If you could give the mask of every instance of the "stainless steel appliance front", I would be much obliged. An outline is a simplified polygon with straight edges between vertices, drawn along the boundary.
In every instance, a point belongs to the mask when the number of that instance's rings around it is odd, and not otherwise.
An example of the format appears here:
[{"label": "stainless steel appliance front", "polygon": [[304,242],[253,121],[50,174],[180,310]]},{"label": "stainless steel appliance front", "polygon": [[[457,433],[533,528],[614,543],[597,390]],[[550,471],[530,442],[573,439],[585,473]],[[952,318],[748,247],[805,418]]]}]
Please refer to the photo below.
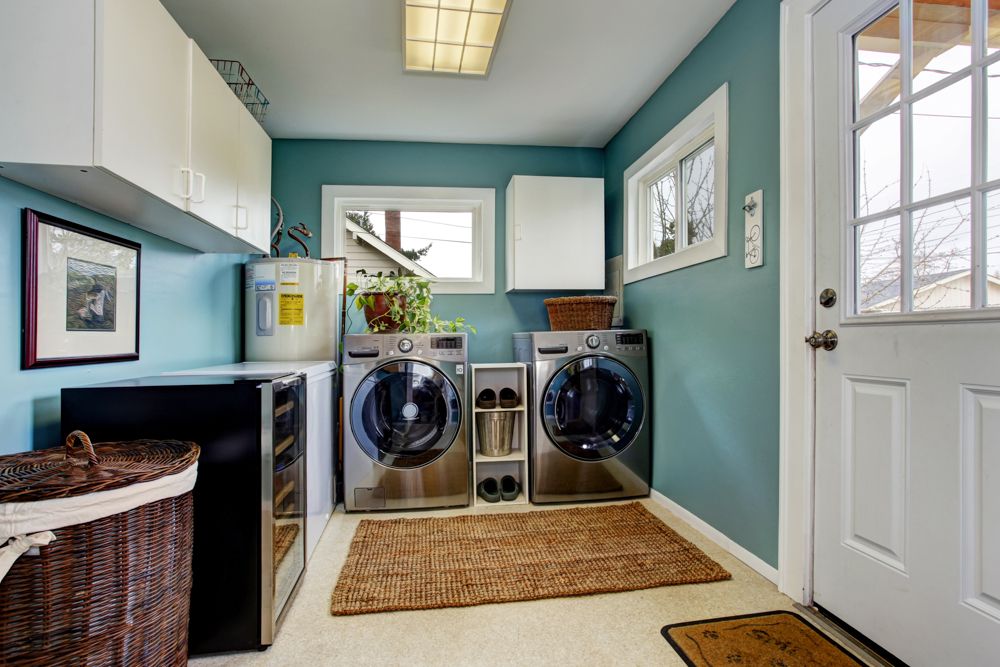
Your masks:
[{"label": "stainless steel appliance front", "polygon": [[410,509],[469,505],[470,458],[464,409],[466,397],[467,340],[465,334],[436,334],[390,335],[345,335],[344,357],[345,433],[344,462],[344,486],[345,506],[348,511]]},{"label": "stainless steel appliance front", "polygon": [[531,502],[550,503],[648,496],[651,471],[651,453],[649,404],[648,341],[644,330],[611,330],[602,331],[539,332],[514,335],[515,360],[528,364],[531,383],[530,421],[531,465]]}]

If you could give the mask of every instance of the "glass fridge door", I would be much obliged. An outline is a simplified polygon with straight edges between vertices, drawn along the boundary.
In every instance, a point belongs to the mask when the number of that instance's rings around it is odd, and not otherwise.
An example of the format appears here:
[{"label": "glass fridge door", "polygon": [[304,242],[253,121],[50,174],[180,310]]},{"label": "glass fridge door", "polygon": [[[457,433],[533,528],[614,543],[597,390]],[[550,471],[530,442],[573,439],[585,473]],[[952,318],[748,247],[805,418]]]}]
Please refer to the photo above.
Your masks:
[{"label": "glass fridge door", "polygon": [[305,435],[306,414],[305,383],[301,377],[293,380],[274,382],[273,401],[273,521],[272,530],[273,622],[280,617],[304,568],[305,560],[305,541],[304,537],[306,456]]}]

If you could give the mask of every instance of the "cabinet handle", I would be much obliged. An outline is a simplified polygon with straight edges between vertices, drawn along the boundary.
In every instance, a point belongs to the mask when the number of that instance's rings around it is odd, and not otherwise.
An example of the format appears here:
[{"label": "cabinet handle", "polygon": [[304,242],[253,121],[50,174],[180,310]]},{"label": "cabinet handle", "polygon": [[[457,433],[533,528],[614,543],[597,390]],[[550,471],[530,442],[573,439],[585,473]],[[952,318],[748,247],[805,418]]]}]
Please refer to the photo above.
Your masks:
[{"label": "cabinet handle", "polygon": [[193,187],[192,171],[190,168],[181,168],[180,170],[183,181],[181,199],[191,199]]},{"label": "cabinet handle", "polygon": [[199,193],[199,199],[192,199],[192,203],[203,203],[206,198],[206,177],[204,173],[199,172],[195,172],[194,175],[197,180],[198,178],[200,182]]},{"label": "cabinet handle", "polygon": [[[236,221],[235,228],[237,231],[246,230],[249,228],[249,213],[247,207],[238,205],[236,205]],[[244,221],[243,225],[240,224],[241,216]]]}]

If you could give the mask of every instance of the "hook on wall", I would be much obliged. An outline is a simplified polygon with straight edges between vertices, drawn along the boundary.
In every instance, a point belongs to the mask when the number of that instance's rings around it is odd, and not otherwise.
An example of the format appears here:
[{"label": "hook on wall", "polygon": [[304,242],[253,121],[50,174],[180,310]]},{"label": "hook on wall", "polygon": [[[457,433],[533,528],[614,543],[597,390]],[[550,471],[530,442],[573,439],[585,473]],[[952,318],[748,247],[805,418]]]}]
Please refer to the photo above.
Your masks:
[{"label": "hook on wall", "polygon": [[751,196],[749,202],[742,207],[745,212],[751,216],[755,216],[758,206],[756,199]]}]

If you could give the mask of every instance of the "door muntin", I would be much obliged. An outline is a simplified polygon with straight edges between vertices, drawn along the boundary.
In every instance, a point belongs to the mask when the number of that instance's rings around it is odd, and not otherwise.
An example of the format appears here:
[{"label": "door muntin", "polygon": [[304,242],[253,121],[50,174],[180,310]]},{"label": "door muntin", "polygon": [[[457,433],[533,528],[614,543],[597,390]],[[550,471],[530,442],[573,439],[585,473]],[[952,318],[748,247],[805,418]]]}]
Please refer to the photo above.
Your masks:
[{"label": "door muntin", "polygon": [[351,427],[359,448],[376,463],[393,468],[416,468],[429,464],[445,453],[456,439],[462,420],[461,400],[455,386],[440,370],[419,361],[401,361],[383,365],[369,373],[358,386],[351,404]]},{"label": "door muntin", "polygon": [[640,382],[627,366],[611,358],[600,356],[586,356],[571,361],[554,374],[548,383],[541,400],[540,412],[546,433],[555,446],[571,457],[585,461],[599,461],[617,456],[634,442],[643,425],[645,408],[645,400]]}]

